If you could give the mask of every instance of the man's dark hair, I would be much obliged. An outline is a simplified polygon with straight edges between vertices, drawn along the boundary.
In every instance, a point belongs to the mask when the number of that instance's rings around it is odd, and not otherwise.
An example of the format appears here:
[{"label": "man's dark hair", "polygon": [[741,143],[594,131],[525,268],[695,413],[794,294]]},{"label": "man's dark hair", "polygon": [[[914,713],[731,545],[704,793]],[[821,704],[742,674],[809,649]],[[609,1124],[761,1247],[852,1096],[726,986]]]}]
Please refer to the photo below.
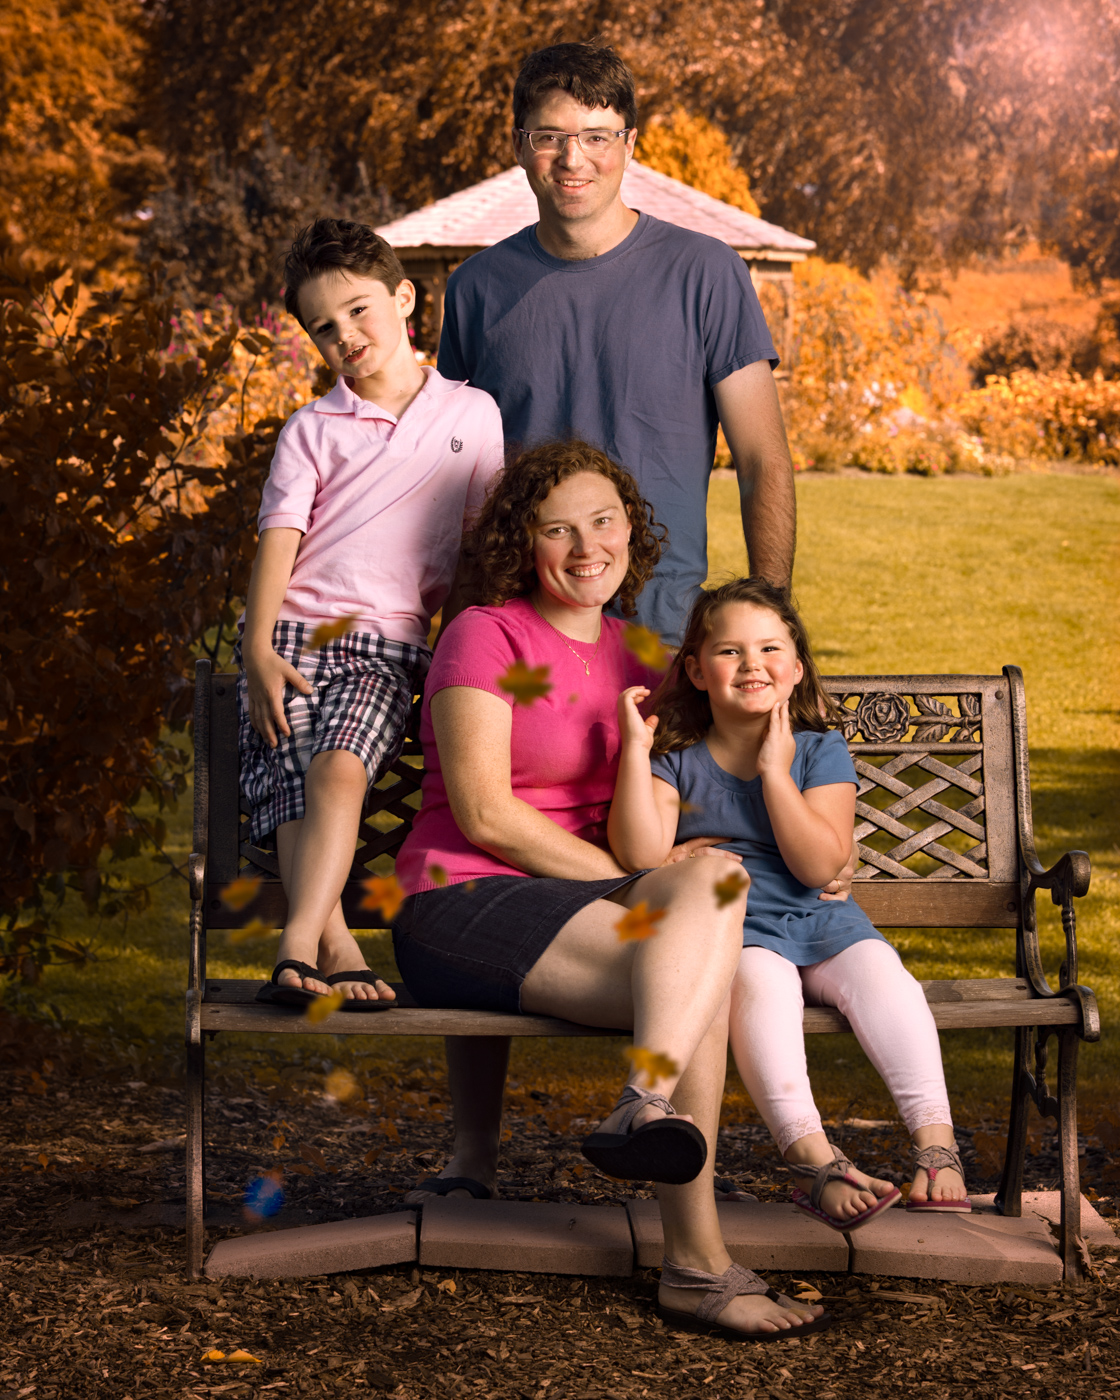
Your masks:
[{"label": "man's dark hair", "polygon": [[567,93],[580,105],[590,108],[611,108],[621,115],[628,129],[638,125],[634,78],[628,67],[609,46],[583,42],[572,42],[554,45],[531,53],[523,62],[516,78],[513,97],[515,127],[523,128],[529,112],[550,92],[559,90]]},{"label": "man's dark hair", "polygon": [[284,267],[284,299],[286,310],[304,325],[298,306],[298,290],[310,280],[326,271],[337,270],[379,280],[393,295],[406,275],[392,247],[369,226],[355,221],[319,218],[299,232],[286,259]]}]

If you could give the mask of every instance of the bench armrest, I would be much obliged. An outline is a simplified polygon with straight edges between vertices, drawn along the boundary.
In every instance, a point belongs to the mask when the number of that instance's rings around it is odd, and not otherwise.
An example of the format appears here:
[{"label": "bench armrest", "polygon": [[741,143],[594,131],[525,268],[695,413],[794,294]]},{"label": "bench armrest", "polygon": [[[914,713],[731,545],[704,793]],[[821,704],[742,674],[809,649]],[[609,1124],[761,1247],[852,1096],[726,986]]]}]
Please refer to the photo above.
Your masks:
[{"label": "bench armrest", "polygon": [[[1082,897],[1089,889],[1091,870],[1089,855],[1082,851],[1066,852],[1049,870],[1043,867],[1038,857],[1034,837],[1026,721],[1025,691],[1021,668],[1006,665],[1003,669],[1008,682],[1011,701],[1022,902],[1022,920],[1020,934],[1021,975],[1026,975],[1037,996],[1050,997],[1076,993],[1078,967],[1074,899]],[[1050,986],[1044,971],[1038,935],[1035,898],[1037,890],[1049,890],[1054,904],[1061,907],[1066,950],[1059,974],[1059,987],[1055,989]]]}]

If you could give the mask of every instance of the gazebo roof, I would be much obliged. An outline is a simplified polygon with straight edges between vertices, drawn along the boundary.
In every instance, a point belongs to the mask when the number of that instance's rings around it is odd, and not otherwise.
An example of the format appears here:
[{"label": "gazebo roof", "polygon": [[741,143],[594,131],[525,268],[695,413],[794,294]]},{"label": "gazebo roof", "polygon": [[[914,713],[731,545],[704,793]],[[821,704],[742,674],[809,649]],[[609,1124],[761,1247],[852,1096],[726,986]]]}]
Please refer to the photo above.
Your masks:
[{"label": "gazebo roof", "polygon": [[[377,231],[397,250],[437,249],[462,255],[497,243],[538,220],[537,205],[522,168],[516,166],[380,227]],[[744,255],[767,260],[800,261],[815,249],[817,244],[717,199],[633,160],[623,176],[621,192],[626,205],[670,223],[722,240]]]}]

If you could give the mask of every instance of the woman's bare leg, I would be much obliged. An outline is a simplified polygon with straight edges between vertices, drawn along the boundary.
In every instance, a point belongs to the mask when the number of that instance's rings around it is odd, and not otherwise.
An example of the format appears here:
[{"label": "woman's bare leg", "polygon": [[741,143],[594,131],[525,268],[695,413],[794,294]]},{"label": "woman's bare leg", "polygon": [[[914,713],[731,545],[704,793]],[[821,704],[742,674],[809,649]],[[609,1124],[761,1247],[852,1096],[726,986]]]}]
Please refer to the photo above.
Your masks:
[{"label": "woman's bare leg", "polygon": [[[702,1130],[709,1145],[708,1159],[698,1177],[683,1186],[658,1186],[665,1245],[665,1256],[675,1264],[721,1275],[732,1262],[724,1246],[713,1189],[717,1137],[726,1069],[728,1008],[725,1001],[678,1084],[672,1101],[679,1112],[687,1113]],[[736,1297],[719,1316],[720,1323],[747,1331],[772,1331],[793,1328],[820,1315],[823,1310],[796,1304],[784,1296],[779,1304],[758,1294]],[[662,1283],[659,1289],[659,1302],[672,1310],[694,1313],[703,1295],[696,1291],[671,1288]]]}]

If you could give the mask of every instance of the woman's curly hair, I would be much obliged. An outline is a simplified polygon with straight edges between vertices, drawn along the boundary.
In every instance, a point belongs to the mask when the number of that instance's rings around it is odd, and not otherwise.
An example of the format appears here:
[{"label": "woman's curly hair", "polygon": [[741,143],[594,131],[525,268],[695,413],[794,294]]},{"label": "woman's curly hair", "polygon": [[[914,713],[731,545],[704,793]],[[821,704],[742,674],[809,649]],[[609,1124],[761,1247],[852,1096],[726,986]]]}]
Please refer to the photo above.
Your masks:
[{"label": "woman's curly hair", "polygon": [[686,748],[704,739],[713,722],[709,696],[692,684],[684,667],[689,656],[697,656],[713,630],[716,613],[726,604],[745,603],[774,613],[787,629],[804,672],[789,698],[791,729],[823,732],[840,717],[838,707],[823,689],[804,624],[787,591],[760,577],[739,578],[710,589],[702,589],[690,613],[683,641],[668,673],[649,702],[649,709],[659,717],[652,750],[654,756]]},{"label": "woman's curly hair", "polygon": [[532,528],[545,499],[560,482],[580,473],[596,473],[608,479],[618,492],[630,523],[629,565],[617,595],[623,615],[633,616],[638,594],[652,575],[667,540],[667,531],[654,520],[652,509],[642,497],[632,475],[604,453],[579,439],[546,443],[521,452],[494,479],[476,521],[463,542],[464,592],[467,603],[493,606],[530,593],[535,583]]}]

